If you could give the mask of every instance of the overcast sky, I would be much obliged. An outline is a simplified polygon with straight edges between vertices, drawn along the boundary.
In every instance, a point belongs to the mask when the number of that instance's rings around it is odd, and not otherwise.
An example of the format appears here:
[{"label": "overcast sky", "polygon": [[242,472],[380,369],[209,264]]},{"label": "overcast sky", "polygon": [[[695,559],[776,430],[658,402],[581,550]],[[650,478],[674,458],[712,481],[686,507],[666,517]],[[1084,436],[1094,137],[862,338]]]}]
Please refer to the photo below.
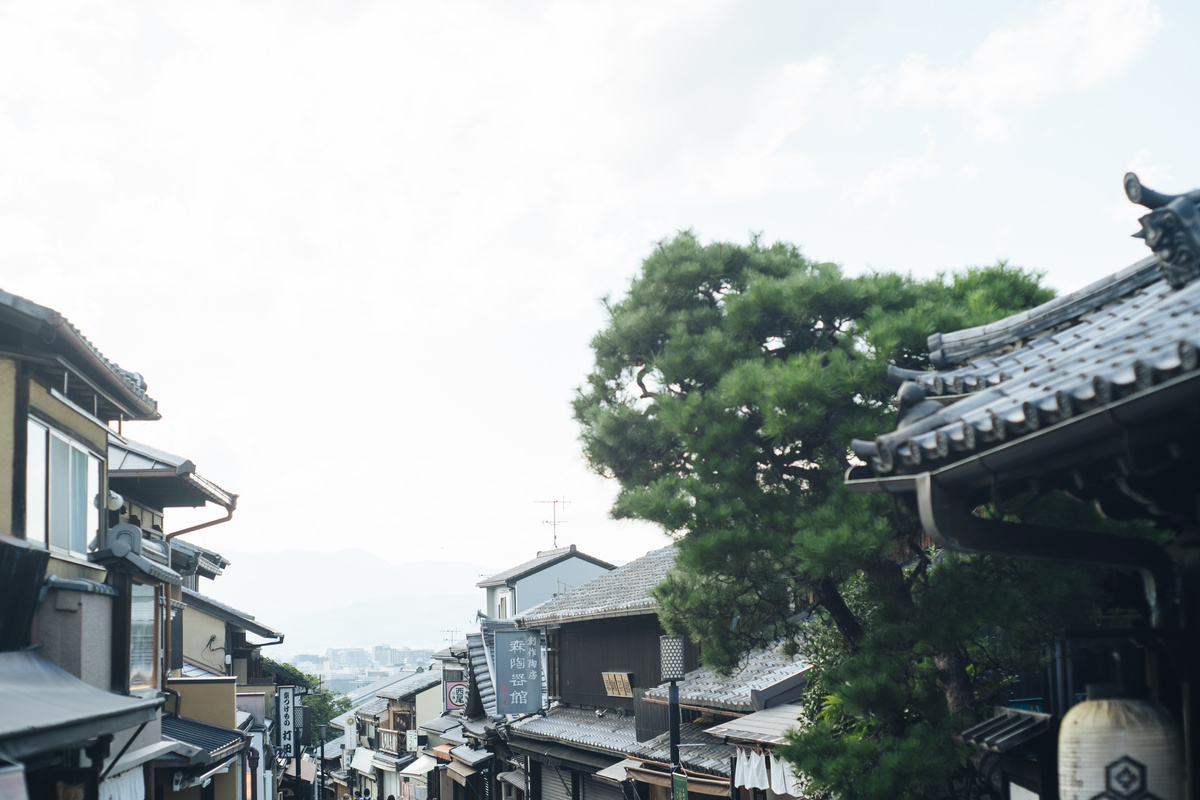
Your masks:
[{"label": "overcast sky", "polygon": [[[1043,2],[416,2],[31,2],[0,2],[0,287],[62,312],[112,360],[144,374],[164,419],[124,428],[129,436],[194,460],[201,474],[242,497],[235,521],[192,536],[202,546],[242,550],[363,548],[395,563],[426,559],[466,561],[496,572],[551,546],[549,499],[566,498],[558,540],[619,563],[666,543],[657,529],[607,520],[613,487],[586,471],[568,403],[591,365],[588,341],[604,323],[599,298],[621,295],[655,241],[691,227],[705,240],[746,241],[751,231],[795,243],[810,257],[840,262],[850,274],[877,268],[925,275],[1004,260],[1046,272],[1050,285],[1068,292],[1143,257],[1134,208],[1122,196],[1121,175],[1132,167],[1151,188],[1172,193],[1200,187],[1194,88],[1199,66],[1197,3],[1142,0]],[[215,513],[168,516],[168,530]]]}]

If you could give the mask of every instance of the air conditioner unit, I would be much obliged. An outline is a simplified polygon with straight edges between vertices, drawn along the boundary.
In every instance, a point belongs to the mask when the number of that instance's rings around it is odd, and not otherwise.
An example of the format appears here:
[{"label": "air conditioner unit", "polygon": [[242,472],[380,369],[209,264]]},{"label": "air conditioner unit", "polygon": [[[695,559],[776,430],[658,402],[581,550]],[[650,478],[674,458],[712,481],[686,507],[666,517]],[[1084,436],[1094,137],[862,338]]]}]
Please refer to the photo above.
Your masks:
[{"label": "air conditioner unit", "polygon": [[129,523],[121,523],[109,528],[106,539],[106,548],[114,551],[118,556],[130,552],[140,555],[142,551],[142,531],[140,527]]}]

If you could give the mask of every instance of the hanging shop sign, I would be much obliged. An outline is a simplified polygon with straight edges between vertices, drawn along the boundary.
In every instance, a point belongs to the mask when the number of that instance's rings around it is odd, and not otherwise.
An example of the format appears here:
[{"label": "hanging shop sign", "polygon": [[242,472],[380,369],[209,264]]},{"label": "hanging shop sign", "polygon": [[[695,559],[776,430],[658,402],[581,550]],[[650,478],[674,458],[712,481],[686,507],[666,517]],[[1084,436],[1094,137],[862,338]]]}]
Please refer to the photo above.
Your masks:
[{"label": "hanging shop sign", "polygon": [[497,689],[497,708],[500,714],[520,714],[536,712],[542,707],[542,649],[540,633],[536,631],[498,631],[495,635],[495,685]]}]

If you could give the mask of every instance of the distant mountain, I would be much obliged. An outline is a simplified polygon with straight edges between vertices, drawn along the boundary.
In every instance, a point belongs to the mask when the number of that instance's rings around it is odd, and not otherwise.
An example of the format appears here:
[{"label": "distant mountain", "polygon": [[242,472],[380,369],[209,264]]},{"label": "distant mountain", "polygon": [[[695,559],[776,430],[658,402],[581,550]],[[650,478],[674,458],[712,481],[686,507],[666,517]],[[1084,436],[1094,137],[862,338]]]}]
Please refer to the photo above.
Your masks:
[{"label": "distant mountain", "polygon": [[285,633],[285,643],[266,652],[277,660],[299,652],[323,653],[328,647],[372,647],[376,645],[443,648],[450,634],[444,631],[457,630],[459,639],[475,625],[475,613],[484,607],[485,594],[474,584],[490,572],[476,565],[459,562],[425,561],[394,565],[379,555],[355,548],[332,552],[293,550],[277,552],[238,552],[225,549],[220,552],[232,563],[218,580],[201,582],[199,592],[251,615],[262,624]]}]

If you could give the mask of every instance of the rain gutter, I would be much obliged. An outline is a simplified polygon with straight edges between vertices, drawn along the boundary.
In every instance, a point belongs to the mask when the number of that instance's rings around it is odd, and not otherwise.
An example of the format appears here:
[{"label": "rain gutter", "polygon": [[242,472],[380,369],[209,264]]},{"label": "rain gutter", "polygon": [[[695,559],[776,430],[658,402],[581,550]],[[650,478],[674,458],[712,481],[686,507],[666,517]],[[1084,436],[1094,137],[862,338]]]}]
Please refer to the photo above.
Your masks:
[{"label": "rain gutter", "polygon": [[940,485],[930,472],[913,475],[921,521],[925,532],[939,545],[958,552],[1005,556],[1136,569],[1141,575],[1152,624],[1156,628],[1166,627],[1174,600],[1174,564],[1165,549],[1150,541],[1129,536],[990,520],[975,516],[973,507],[955,493]]}]

